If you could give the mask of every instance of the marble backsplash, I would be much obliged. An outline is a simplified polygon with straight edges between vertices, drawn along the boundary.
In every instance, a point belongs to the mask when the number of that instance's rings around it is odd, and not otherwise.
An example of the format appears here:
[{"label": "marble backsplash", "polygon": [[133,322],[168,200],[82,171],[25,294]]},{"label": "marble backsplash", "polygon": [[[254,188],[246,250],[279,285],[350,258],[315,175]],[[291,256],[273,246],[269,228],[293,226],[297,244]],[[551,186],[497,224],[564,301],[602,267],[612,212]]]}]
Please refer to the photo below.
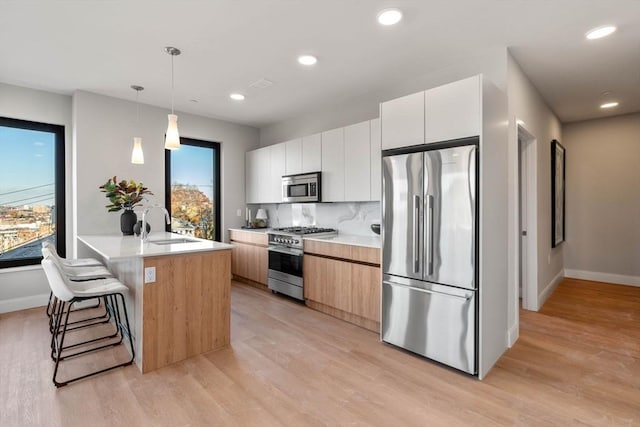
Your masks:
[{"label": "marble backsplash", "polygon": [[[373,223],[380,223],[381,215],[380,202],[346,202],[342,203],[267,204],[259,206],[267,210],[268,222],[269,227],[306,226],[316,226],[337,229],[340,234],[345,234],[367,236],[376,236],[369,226]],[[254,217],[258,206],[253,205],[252,209]]]}]

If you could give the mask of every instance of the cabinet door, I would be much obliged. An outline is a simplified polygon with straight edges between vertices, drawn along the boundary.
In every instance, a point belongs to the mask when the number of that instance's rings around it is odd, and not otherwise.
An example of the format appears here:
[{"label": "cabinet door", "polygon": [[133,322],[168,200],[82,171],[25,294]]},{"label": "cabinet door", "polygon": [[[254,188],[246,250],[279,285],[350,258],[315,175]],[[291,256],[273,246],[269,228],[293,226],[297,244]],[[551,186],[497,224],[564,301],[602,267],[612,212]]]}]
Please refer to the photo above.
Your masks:
[{"label": "cabinet door", "polygon": [[352,310],[353,314],[378,322],[380,322],[380,305],[381,283],[381,275],[380,268],[371,266],[353,263],[351,266],[351,274]]},{"label": "cabinet door", "polygon": [[365,121],[344,128],[345,195],[344,198],[347,201],[370,201],[371,180],[370,143],[370,125],[369,121]]},{"label": "cabinet door", "polygon": [[380,122],[379,118],[370,121],[370,166],[371,170],[370,177],[370,200],[375,201],[381,201],[381,189],[382,185],[381,176],[381,145]]},{"label": "cabinet door", "polygon": [[322,192],[321,196],[323,201],[330,202],[345,201],[345,179],[344,170],[345,166],[344,157],[344,128],[339,128],[328,131],[322,133]]},{"label": "cabinet door", "polygon": [[426,143],[435,142],[479,135],[481,130],[481,109],[480,100],[481,88],[480,75],[458,81],[431,89],[426,92],[426,106],[425,110],[426,130]]},{"label": "cabinet door", "polygon": [[302,139],[295,139],[290,141],[285,142],[286,154],[285,152],[286,160],[286,165],[285,169],[286,175],[297,174],[302,173]]},{"label": "cabinet door", "polygon": [[346,312],[351,312],[351,263],[319,257],[311,255],[304,255],[304,294],[305,298]]},{"label": "cabinet door", "polygon": [[381,103],[380,108],[381,126],[382,148],[387,149],[423,144],[425,139],[425,96],[424,91]]},{"label": "cabinet door", "polygon": [[270,172],[268,176],[267,202],[272,203],[282,203],[282,176],[286,174],[286,150],[284,142],[270,146]]},{"label": "cabinet door", "polygon": [[250,245],[246,245],[245,251],[247,260],[247,269],[245,277],[251,280],[265,285],[267,284],[268,264],[268,249],[266,248]]},{"label": "cabinet door", "polygon": [[322,170],[322,161],[321,134],[315,134],[313,135],[302,137],[302,169],[300,173],[317,172]]},{"label": "cabinet door", "polygon": [[251,200],[249,203],[269,203],[269,189],[271,169],[271,147],[265,147],[253,151],[253,156],[250,185],[251,187]]},{"label": "cabinet door", "polygon": [[245,195],[246,203],[257,203],[257,195],[258,189],[257,185],[256,166],[257,163],[256,156],[257,158],[256,151],[250,151],[245,153]]}]

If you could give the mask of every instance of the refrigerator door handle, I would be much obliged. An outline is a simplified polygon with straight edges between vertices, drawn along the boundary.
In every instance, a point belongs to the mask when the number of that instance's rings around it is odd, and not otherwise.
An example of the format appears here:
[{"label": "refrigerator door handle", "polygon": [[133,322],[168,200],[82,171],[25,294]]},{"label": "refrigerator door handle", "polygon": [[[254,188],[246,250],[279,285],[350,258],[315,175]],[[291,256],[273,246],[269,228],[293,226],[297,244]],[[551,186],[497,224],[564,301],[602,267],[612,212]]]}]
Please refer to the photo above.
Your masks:
[{"label": "refrigerator door handle", "polygon": [[414,195],[413,200],[413,231],[412,229],[413,237],[413,263],[414,267],[413,272],[417,274],[420,270],[419,243],[419,221],[420,217],[419,213],[420,205],[420,198],[418,195]]},{"label": "refrigerator door handle", "polygon": [[427,289],[419,288],[398,283],[394,282],[384,281],[389,285],[399,287],[407,288],[416,291],[429,294],[454,298],[457,299],[468,300],[472,298],[474,292],[469,292],[468,295],[457,295],[446,293],[436,291]]},{"label": "refrigerator door handle", "polygon": [[429,195],[426,197],[427,207],[427,216],[426,223],[427,235],[425,251],[426,251],[427,269],[427,275],[430,276],[433,274],[433,208],[433,196]]}]

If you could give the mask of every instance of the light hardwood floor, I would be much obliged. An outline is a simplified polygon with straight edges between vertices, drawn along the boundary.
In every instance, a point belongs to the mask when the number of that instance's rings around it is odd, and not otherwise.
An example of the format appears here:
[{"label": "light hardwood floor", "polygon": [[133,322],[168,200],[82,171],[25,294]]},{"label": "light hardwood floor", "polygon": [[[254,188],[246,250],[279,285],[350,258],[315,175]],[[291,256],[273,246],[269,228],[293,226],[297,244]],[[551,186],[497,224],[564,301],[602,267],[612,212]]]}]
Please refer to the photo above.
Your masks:
[{"label": "light hardwood floor", "polygon": [[245,285],[233,284],[231,347],[195,357],[142,376],[133,365],[58,389],[51,384],[52,363],[48,356],[48,333],[42,308],[0,315],[0,426],[107,426],[312,425],[445,426],[465,425],[640,425],[640,288],[565,280],[538,314],[521,310],[520,340],[501,359],[483,382],[380,343],[376,334],[309,309],[304,306]]}]

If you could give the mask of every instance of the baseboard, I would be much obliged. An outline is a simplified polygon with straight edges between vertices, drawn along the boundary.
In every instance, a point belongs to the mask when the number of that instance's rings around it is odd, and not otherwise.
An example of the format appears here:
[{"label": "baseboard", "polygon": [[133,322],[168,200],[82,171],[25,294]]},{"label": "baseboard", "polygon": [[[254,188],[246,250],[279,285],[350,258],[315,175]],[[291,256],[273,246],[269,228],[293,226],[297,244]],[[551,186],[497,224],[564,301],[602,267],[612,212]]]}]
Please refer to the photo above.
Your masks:
[{"label": "baseboard", "polygon": [[553,292],[564,277],[564,270],[560,270],[558,273],[538,296],[538,310],[543,306],[546,301]]},{"label": "baseboard", "polygon": [[0,301],[0,313],[5,313],[27,309],[37,307],[41,307],[47,305],[49,298],[49,293],[45,293],[47,294],[42,294]]},{"label": "baseboard", "polygon": [[601,282],[624,285],[640,287],[640,276],[631,276],[607,273],[596,272],[580,270],[565,269],[564,272],[565,277],[570,278],[593,281]]},{"label": "baseboard", "polygon": [[519,337],[519,328],[517,324],[515,324],[509,328],[507,337],[508,343],[507,341],[507,345],[510,349],[513,346]]}]

